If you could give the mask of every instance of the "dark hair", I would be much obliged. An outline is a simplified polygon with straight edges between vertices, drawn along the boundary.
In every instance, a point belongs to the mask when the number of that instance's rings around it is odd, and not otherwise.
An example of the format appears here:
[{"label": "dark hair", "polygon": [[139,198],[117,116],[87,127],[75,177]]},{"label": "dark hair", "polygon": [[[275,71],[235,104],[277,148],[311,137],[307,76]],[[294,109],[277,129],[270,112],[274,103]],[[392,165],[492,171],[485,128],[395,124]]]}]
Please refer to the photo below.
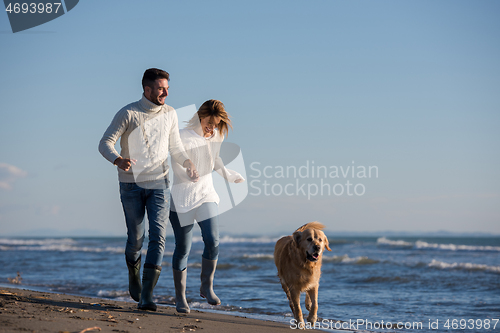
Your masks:
[{"label": "dark hair", "polygon": [[142,80],[142,82],[143,90],[146,86],[153,87],[154,83],[157,79],[167,79],[169,82],[169,73],[160,69],[154,68],[150,68],[145,71]]}]

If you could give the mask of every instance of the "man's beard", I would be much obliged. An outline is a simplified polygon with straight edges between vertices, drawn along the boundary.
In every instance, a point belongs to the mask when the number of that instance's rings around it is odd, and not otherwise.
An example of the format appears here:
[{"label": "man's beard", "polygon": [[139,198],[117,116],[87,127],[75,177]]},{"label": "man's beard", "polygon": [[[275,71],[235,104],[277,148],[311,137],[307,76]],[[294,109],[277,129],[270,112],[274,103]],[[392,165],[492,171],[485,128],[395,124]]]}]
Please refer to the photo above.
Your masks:
[{"label": "man's beard", "polygon": [[161,97],[157,96],[156,97],[153,101],[153,103],[160,106],[164,105],[165,101],[164,103],[165,100],[164,99],[162,103],[160,100],[160,98]]}]

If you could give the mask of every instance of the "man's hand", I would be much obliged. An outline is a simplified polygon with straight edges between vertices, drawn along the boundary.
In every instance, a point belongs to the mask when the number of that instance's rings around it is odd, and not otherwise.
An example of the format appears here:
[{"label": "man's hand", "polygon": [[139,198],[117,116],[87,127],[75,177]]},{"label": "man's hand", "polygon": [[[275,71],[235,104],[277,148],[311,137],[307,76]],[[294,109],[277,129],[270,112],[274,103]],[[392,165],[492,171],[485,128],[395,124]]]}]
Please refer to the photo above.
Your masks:
[{"label": "man's hand", "polygon": [[114,164],[118,166],[121,169],[125,171],[127,171],[130,169],[131,165],[135,165],[137,160],[119,157],[114,161]]},{"label": "man's hand", "polygon": [[197,182],[199,180],[199,176],[198,171],[197,171],[195,166],[192,162],[192,161],[188,159],[183,163],[183,167],[187,168],[186,169],[187,174],[191,179],[193,182]]}]

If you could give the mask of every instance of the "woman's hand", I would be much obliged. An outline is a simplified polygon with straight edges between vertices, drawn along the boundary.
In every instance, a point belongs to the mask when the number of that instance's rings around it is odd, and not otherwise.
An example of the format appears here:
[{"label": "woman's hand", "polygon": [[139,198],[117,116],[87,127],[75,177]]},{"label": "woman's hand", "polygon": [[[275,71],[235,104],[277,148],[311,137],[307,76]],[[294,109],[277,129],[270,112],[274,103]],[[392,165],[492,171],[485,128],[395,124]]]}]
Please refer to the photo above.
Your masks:
[{"label": "woman's hand", "polygon": [[193,164],[191,160],[186,160],[182,166],[186,168],[186,172],[188,176],[193,182],[197,182],[199,179],[199,175],[194,164]]}]

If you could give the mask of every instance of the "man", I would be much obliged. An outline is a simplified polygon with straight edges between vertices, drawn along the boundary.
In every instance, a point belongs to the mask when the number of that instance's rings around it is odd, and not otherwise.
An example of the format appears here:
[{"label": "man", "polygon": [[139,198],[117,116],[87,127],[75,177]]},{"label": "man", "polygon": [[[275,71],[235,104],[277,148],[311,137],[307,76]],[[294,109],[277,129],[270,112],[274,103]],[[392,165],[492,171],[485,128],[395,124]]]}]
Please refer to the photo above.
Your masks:
[{"label": "man", "polygon": [[[127,227],[127,239],[125,255],[129,273],[129,291],[132,298],[139,303],[138,309],[156,311],[156,305],[152,299],[153,291],[161,272],[161,266],[165,244],[166,230],[170,209],[170,190],[168,184],[168,167],[167,158],[169,153],[176,162],[183,166],[192,181],[197,181],[199,176],[194,165],[186,154],[179,136],[178,121],[177,114],[173,108],[165,104],[165,100],[168,95],[169,74],[163,70],[152,68],[145,71],[142,81],[143,95],[141,99],[122,108],[115,116],[99,143],[99,151],[109,161],[117,166],[120,185],[120,194]],[[142,285],[140,280],[141,250],[143,244],[145,231],[144,213],[147,212],[149,225],[149,243],[143,272]],[[120,137],[120,154],[113,148]]]}]

